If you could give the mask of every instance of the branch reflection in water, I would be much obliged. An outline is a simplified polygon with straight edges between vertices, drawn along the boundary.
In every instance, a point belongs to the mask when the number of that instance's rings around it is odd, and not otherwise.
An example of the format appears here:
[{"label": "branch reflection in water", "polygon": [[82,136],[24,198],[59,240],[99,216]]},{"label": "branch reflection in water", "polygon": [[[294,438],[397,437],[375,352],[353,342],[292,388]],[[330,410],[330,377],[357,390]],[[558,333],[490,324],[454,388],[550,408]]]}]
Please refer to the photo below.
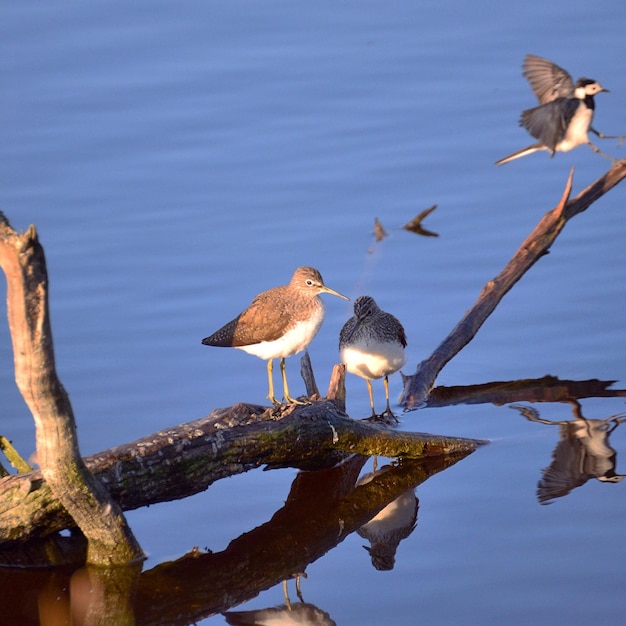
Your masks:
[{"label": "branch reflection in water", "polygon": [[[226,612],[255,597],[261,592],[304,572],[308,565],[322,557],[350,535],[365,526],[391,503],[433,476],[465,458],[471,452],[459,452],[416,460],[407,459],[390,465],[366,483],[357,485],[358,478],[369,457],[355,456],[330,469],[298,473],[285,503],[267,522],[236,538],[221,552],[206,552],[196,549],[176,561],[163,563],[116,587],[114,569],[104,588],[99,586],[99,606],[112,611],[130,601],[136,625],[186,624]],[[80,613],[93,615],[92,607],[82,605],[86,593],[74,593],[70,581],[73,571],[59,568],[51,571],[0,568],[0,604],[10,607],[11,619],[23,626],[40,623],[39,607],[54,595],[54,607],[47,603],[47,610],[63,611],[69,620],[75,601],[81,603]],[[107,603],[100,596],[111,588],[113,601]],[[53,577],[56,594],[44,593]]]},{"label": "branch reflection in water", "polygon": [[626,389],[610,389],[616,381],[605,381],[594,379],[580,381],[564,380],[554,376],[547,376],[537,379],[522,379],[510,381],[496,381],[482,384],[462,386],[440,386],[433,388],[425,405],[430,408],[464,404],[474,404],[489,403],[499,406],[516,402],[569,402],[574,399],[626,397]]},{"label": "branch reflection in water", "polygon": [[[305,571],[307,566],[320,558],[369,521],[396,498],[465,457],[467,452],[418,460],[406,460],[381,473],[365,485],[355,486],[367,457],[355,456],[338,466],[329,469],[297,474],[284,506],[274,514],[271,520],[232,541],[223,552],[182,559],[173,563],[164,564],[147,572],[142,576],[137,595],[136,610],[141,623],[152,623],[165,612],[176,610],[183,604],[191,607],[200,603],[205,608],[195,618],[226,611],[255,597],[261,592]],[[179,590],[165,584],[173,577],[181,581]],[[160,607],[154,607],[154,591],[160,589]]]},{"label": "branch reflection in water", "polygon": [[471,386],[435,387],[428,398],[427,407],[438,407],[462,404],[490,403],[498,405],[520,402],[569,403],[573,408],[574,419],[553,421],[540,418],[538,411],[531,407],[511,404],[511,408],[518,409],[529,421],[560,426],[560,440],[553,453],[553,460],[550,466],[544,470],[537,489],[537,499],[542,504],[549,504],[556,498],[564,496],[593,478],[606,483],[619,483],[625,475],[616,473],[616,452],[609,444],[609,436],[626,418],[626,414],[621,414],[602,419],[588,419],[583,416],[579,400],[586,398],[603,398],[626,397],[626,389],[611,389],[615,381],[605,381],[594,379],[580,381],[562,380],[554,376],[546,376],[539,379],[526,379],[511,381],[500,381]]}]

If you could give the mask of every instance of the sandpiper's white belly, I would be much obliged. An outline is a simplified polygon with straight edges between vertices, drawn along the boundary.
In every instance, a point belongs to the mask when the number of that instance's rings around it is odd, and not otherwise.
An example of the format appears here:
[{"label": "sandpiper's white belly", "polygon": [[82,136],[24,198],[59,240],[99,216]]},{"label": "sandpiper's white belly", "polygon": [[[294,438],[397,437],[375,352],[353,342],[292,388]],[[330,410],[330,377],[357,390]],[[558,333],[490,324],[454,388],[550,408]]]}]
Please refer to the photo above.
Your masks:
[{"label": "sandpiper's white belly", "polygon": [[399,342],[372,342],[360,341],[348,346],[344,346],[340,351],[341,360],[346,366],[347,371],[367,379],[377,379],[391,374],[397,371],[405,364],[406,360],[404,348]]},{"label": "sandpiper's white belly", "polygon": [[325,312],[323,307],[319,307],[315,312],[313,316],[306,321],[297,323],[279,339],[272,341],[265,341],[255,344],[243,346],[236,346],[241,350],[265,360],[276,358],[285,358],[301,352],[308,346],[319,330],[323,321]]},{"label": "sandpiper's white belly", "polygon": [[387,534],[397,529],[411,525],[415,518],[416,501],[416,497],[413,490],[408,490],[390,503],[366,524],[361,529],[364,535],[370,534],[372,538],[384,537]]},{"label": "sandpiper's white belly", "polygon": [[[393,533],[394,530],[412,525],[415,520],[416,510],[417,505],[415,493],[413,489],[409,489],[382,509],[382,510],[359,530],[359,534],[372,540],[383,538],[386,534]],[[372,480],[376,475],[376,473],[367,473],[357,481],[357,486],[366,484]]]}]

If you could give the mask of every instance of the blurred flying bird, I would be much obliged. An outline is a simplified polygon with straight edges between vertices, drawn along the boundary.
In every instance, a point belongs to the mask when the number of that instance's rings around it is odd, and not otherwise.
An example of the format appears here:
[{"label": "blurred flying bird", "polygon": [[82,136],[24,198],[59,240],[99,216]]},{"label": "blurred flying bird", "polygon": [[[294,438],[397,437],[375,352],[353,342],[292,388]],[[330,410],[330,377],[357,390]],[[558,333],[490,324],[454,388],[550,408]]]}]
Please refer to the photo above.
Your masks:
[{"label": "blurred flying bird", "polygon": [[592,79],[580,78],[574,83],[569,73],[559,66],[544,58],[527,54],[523,64],[523,74],[528,80],[532,89],[539,101],[539,106],[523,111],[519,124],[539,141],[496,162],[497,166],[540,150],[550,151],[552,157],[557,152],[566,152],[586,143],[595,152],[615,162],[611,156],[605,154],[589,141],[588,130],[603,138],[607,138],[592,127],[595,105],[594,96],[601,92],[609,92],[600,83]]}]

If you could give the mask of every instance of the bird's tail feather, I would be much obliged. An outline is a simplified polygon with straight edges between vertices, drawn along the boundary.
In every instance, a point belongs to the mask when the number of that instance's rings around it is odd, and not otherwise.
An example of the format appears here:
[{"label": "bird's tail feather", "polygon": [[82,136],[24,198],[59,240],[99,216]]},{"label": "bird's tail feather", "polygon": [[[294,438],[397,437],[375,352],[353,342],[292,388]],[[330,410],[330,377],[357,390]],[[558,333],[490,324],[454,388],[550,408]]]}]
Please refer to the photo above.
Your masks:
[{"label": "bird's tail feather", "polygon": [[536,143],[520,150],[495,162],[496,165],[502,165],[511,161],[525,156],[540,150],[547,150],[548,148],[542,144]]}]

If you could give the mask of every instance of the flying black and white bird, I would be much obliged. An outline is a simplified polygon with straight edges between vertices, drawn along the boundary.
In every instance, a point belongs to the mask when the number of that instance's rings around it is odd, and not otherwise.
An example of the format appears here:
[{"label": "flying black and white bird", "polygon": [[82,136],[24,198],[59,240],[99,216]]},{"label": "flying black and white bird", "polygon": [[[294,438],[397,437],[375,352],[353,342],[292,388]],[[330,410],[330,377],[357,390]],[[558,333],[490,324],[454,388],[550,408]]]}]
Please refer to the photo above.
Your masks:
[{"label": "flying black and white bird", "polygon": [[528,80],[532,89],[539,101],[539,106],[523,111],[519,124],[539,141],[496,162],[497,166],[540,150],[550,151],[552,157],[557,152],[567,152],[585,143],[596,152],[610,159],[616,160],[602,152],[588,140],[589,130],[602,138],[610,138],[595,130],[592,126],[595,106],[594,96],[599,93],[609,91],[594,79],[580,78],[575,82],[567,71],[545,58],[527,54],[523,64],[523,74]]}]

